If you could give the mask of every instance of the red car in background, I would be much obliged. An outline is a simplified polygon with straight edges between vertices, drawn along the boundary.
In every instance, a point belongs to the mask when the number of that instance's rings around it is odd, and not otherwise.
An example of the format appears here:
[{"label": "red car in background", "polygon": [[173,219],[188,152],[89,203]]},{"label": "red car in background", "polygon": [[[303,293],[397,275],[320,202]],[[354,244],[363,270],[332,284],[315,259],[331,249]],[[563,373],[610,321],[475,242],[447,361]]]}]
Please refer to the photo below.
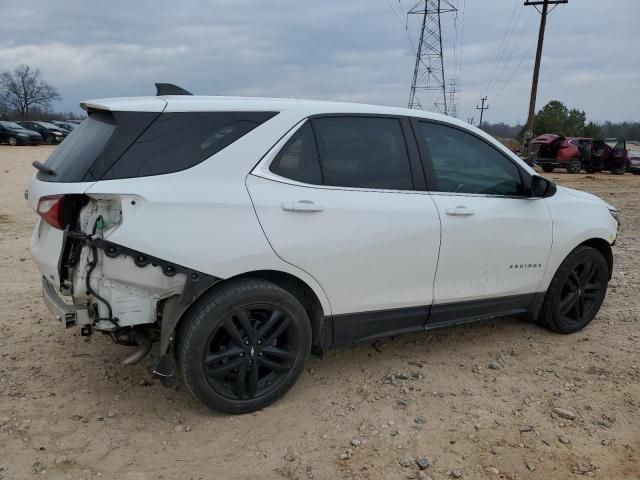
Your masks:
[{"label": "red car in background", "polygon": [[632,168],[624,139],[611,138],[604,140],[596,140],[585,137],[567,137],[551,134],[546,134],[535,138],[531,143],[534,148],[533,161],[546,172],[551,172],[556,168],[564,168],[570,173],[579,173],[583,167],[589,174],[599,171],[609,171],[614,174],[623,174]]},{"label": "red car in background", "polygon": [[564,168],[570,173],[579,173],[582,167],[582,155],[578,146],[571,143],[568,139],[561,135],[551,134],[545,134],[534,138],[531,142],[533,153],[533,163],[538,165],[546,172],[551,172],[556,168]]},{"label": "red car in background", "polygon": [[584,169],[589,173],[593,173],[599,171],[609,171],[614,174],[621,175],[625,173],[631,166],[625,139],[619,138],[608,138],[604,140],[596,140],[589,138],[581,137],[569,138],[571,144],[578,147],[582,155],[582,164]]}]

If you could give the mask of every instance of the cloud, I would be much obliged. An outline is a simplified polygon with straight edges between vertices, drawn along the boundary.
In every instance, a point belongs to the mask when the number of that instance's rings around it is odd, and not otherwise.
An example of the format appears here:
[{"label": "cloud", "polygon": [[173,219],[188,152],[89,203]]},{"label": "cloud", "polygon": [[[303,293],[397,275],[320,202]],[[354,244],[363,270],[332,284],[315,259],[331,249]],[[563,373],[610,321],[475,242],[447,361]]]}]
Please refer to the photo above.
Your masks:
[{"label": "cloud", "polygon": [[[75,110],[82,99],[110,96],[154,94],[154,81],[174,82],[197,93],[318,98],[406,106],[415,57],[407,34],[417,43],[419,16],[410,16],[407,32],[398,10],[411,8],[409,0],[389,0],[304,2],[292,0],[186,0],[182,2],[114,0],[99,4],[78,0],[61,2],[35,1],[17,3],[3,11],[3,28],[0,32],[0,70],[6,70],[23,62],[41,69],[46,80],[58,88],[65,99],[57,106],[61,110]],[[640,35],[636,20],[640,15],[640,4],[635,0],[619,0],[602,21],[602,4],[596,0],[574,0],[555,9],[548,21],[537,107],[554,98],[586,111],[590,119],[639,119],[640,91],[637,87],[640,62],[631,47],[639,45]],[[456,0],[459,14],[443,14],[445,63],[448,79],[460,74],[461,90],[457,97],[460,118],[473,115],[481,94],[488,94],[490,108],[485,114],[489,121],[525,120],[539,14],[515,0],[476,1]],[[422,105],[431,105],[427,97]]]}]

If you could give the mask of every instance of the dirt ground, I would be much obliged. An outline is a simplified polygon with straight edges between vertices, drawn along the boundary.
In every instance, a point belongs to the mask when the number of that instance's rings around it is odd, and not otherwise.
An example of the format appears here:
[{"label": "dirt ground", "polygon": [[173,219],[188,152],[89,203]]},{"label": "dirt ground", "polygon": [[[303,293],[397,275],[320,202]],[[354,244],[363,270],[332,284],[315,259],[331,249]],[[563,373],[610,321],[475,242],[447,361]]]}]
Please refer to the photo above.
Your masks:
[{"label": "dirt ground", "polygon": [[[333,350],[322,359],[312,359],[297,385],[277,404],[253,415],[229,416],[209,412],[192,399],[182,387],[166,389],[150,377],[151,358],[136,367],[118,364],[128,351],[99,334],[87,341],[75,329],[63,330],[48,314],[41,299],[39,275],[29,256],[28,246],[35,215],[24,202],[23,190],[32,172],[31,161],[46,159],[53,147],[0,147],[0,456],[0,479],[50,478],[55,479],[405,479],[409,478],[516,479],[640,479],[640,471],[640,227],[640,176],[551,174],[557,183],[596,193],[621,210],[622,228],[615,250],[615,272],[605,304],[594,322],[582,332],[568,336],[549,333],[538,326],[513,319],[494,320]],[[555,407],[573,410],[578,417],[570,421],[551,413]],[[414,460],[424,458],[431,464],[422,473]]]}]

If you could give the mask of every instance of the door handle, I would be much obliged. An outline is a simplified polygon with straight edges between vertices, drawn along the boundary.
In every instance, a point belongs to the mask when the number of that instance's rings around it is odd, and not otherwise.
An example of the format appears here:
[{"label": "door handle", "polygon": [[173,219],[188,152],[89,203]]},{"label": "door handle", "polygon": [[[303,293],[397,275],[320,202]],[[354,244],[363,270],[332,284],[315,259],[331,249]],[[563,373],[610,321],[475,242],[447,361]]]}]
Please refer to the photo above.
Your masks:
[{"label": "door handle", "polygon": [[320,212],[324,210],[323,206],[314,203],[314,202],[307,200],[302,200],[297,202],[283,202],[281,205],[282,210],[286,211],[295,212],[307,212],[311,213],[316,212]]},{"label": "door handle", "polygon": [[469,216],[475,214],[474,210],[470,209],[465,206],[463,206],[459,205],[454,208],[449,208],[445,209],[445,213],[448,215],[453,216]]}]

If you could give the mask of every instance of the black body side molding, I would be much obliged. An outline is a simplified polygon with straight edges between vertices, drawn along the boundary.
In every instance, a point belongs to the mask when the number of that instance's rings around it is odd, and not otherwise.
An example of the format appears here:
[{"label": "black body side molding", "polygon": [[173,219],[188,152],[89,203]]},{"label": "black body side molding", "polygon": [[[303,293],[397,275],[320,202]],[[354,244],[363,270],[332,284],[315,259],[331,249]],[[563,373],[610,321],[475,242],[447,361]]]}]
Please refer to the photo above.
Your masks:
[{"label": "black body side molding", "polygon": [[157,91],[156,96],[173,95],[193,95],[192,93],[176,85],[169,83],[155,83]]},{"label": "black body side molding", "polygon": [[526,313],[533,319],[537,318],[545,293],[533,293],[488,299],[443,304],[339,315],[325,318],[325,323],[332,333],[331,344],[323,347],[328,348],[382,337],[426,330],[495,317],[506,316]]}]

